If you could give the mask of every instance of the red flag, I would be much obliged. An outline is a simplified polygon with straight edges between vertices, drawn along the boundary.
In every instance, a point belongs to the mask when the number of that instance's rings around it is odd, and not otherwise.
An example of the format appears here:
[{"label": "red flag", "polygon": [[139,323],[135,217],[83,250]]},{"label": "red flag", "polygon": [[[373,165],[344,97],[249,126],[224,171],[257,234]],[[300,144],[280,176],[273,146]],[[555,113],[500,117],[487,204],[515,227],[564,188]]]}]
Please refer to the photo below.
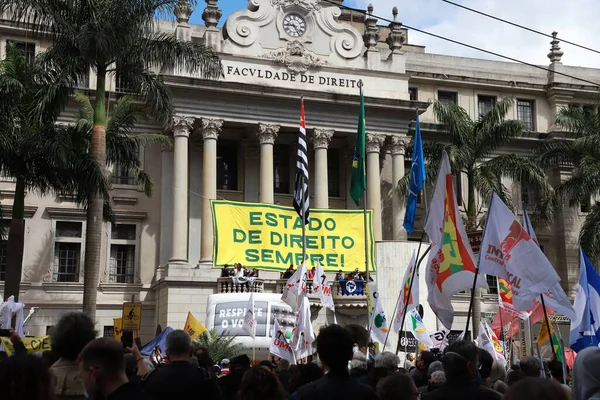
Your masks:
[{"label": "red flag", "polygon": [[[534,308],[531,312],[530,316],[531,324],[533,325],[537,323],[542,321],[544,319],[544,315],[543,308],[541,304],[538,300],[534,300]],[[546,306],[546,311],[548,316],[552,315],[555,311]]]},{"label": "red flag", "polygon": [[[515,318],[515,314],[510,311],[500,307],[499,310],[491,324],[492,330],[497,337],[500,337],[501,332],[501,328],[507,328],[505,327]],[[501,323],[503,326],[501,327]]]}]

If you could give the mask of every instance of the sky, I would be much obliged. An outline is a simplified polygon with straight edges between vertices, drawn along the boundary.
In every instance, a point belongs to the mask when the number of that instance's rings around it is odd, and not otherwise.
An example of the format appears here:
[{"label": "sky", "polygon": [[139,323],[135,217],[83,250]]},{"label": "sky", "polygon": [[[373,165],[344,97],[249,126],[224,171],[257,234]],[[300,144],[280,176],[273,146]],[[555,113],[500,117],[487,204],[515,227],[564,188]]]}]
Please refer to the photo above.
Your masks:
[{"label": "sky", "polygon": [[[547,56],[550,48],[549,38],[517,28],[459,8],[439,0],[345,0],[343,4],[350,7],[366,9],[368,2],[373,3],[375,16],[392,19],[392,7],[397,6],[399,10],[399,20],[407,25],[528,62],[545,65],[549,63]],[[482,11],[549,34],[556,30],[559,37],[600,51],[600,26],[597,22],[597,17],[600,13],[600,0],[453,0],[462,5]],[[426,52],[476,58],[497,59],[493,56],[409,30],[409,44],[426,45]],[[579,48],[562,42],[561,47],[565,54],[562,59],[562,64],[600,68],[600,54]],[[248,0],[219,0],[217,4],[223,11],[221,26],[233,11],[246,8]],[[204,1],[199,0],[197,10],[192,14],[191,22],[202,24],[201,14],[205,6]],[[389,22],[379,20],[379,25],[387,25]]]}]

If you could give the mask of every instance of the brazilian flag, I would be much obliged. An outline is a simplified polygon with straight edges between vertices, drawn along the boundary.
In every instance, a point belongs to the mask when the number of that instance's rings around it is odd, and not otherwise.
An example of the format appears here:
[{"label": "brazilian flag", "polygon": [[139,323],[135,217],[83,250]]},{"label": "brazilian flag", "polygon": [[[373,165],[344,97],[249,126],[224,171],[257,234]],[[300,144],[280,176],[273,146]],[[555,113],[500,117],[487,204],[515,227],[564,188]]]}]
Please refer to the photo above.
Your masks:
[{"label": "brazilian flag", "polygon": [[360,200],[366,189],[366,173],[365,169],[366,139],[366,123],[365,118],[364,95],[361,87],[360,96],[360,108],[358,121],[358,125],[355,149],[353,158],[350,191],[350,195],[357,206],[360,206]]}]

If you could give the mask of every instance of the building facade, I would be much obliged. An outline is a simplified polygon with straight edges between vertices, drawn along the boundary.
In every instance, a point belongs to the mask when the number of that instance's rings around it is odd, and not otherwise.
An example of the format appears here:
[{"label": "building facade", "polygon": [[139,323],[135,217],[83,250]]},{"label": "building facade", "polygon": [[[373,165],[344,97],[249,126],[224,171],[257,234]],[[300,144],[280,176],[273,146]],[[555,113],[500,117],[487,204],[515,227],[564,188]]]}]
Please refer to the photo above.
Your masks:
[{"label": "building facade", "polygon": [[[154,180],[155,194],[148,199],[128,171],[112,165],[112,201],[118,224],[105,226],[97,318],[98,329],[109,336],[115,318],[120,317],[123,301],[143,301],[142,339],[152,338],[158,325],[182,328],[189,310],[204,321],[208,295],[227,290],[219,283],[219,270],[212,269],[213,235],[210,199],[292,205],[300,98],[304,95],[308,135],[311,206],[316,208],[357,209],[349,195],[350,174],[358,115],[359,82],[363,84],[366,105],[367,147],[367,207],[372,209],[378,279],[387,313],[393,311],[403,272],[421,234],[424,213],[423,202],[419,205],[418,228],[409,237],[403,229],[404,204],[394,187],[410,165],[411,124],[419,111],[424,140],[444,141],[444,134],[429,105],[434,100],[455,102],[476,119],[498,99],[510,96],[517,99],[509,117],[523,121],[528,132],[501,152],[529,154],[550,134],[558,133],[554,121],[559,109],[569,104],[594,104],[597,89],[554,72],[562,72],[593,81],[600,79],[600,70],[562,65],[558,40],[552,40],[547,71],[513,63],[428,54],[422,46],[408,44],[408,32],[402,28],[396,8],[389,14],[395,22],[382,27],[371,14],[341,9],[329,2],[314,0],[255,0],[229,16],[221,28],[219,0],[209,0],[203,13],[204,26],[189,24],[191,7],[179,6],[173,21],[157,21],[157,30],[175,33],[179,39],[211,46],[222,60],[224,77],[210,82],[180,70],[162,71],[175,101],[176,116],[169,132],[152,125],[139,126],[139,132],[162,133],[173,137],[173,147],[154,146],[140,149],[141,161]],[[43,335],[64,311],[81,309],[83,285],[82,268],[85,249],[85,211],[60,194],[43,197],[31,191],[26,198],[26,236],[21,301],[41,309],[26,328],[30,335]],[[577,208],[564,208],[552,226],[538,227],[538,238],[569,292],[573,296],[578,276],[577,237],[590,203]],[[4,57],[6,42],[14,41],[31,57],[49,47],[5,16],[0,21],[0,57]],[[365,325],[366,303],[365,296],[344,296],[336,285],[334,295],[342,323]],[[0,181],[0,205],[6,225],[11,212],[14,184],[8,176]],[[278,292],[282,286],[277,273],[260,272],[259,291]],[[528,207],[536,203],[536,192],[508,181],[515,200],[522,199]],[[461,329],[468,305],[468,295],[457,295],[455,329]],[[493,287],[481,302],[484,313],[496,313],[497,301]],[[315,327],[331,319],[313,298]],[[113,102],[124,91],[115,78],[106,85]],[[466,202],[465,176],[456,176],[460,202]],[[6,268],[6,241],[0,243],[0,281]],[[554,183],[568,176],[569,169],[548,171]],[[76,109],[73,103],[62,116],[61,122],[72,122]],[[82,91],[95,87],[95,78],[92,71]],[[426,304],[424,289],[420,303]]]}]

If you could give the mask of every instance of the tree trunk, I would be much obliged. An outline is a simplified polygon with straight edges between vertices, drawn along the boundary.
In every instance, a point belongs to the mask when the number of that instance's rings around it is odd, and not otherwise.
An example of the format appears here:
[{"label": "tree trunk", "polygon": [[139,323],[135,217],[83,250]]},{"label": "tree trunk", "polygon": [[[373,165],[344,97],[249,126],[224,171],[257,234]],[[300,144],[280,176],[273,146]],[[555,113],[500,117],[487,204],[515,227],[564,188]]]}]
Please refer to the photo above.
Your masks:
[{"label": "tree trunk", "polygon": [[[98,280],[100,271],[101,249],[101,244],[103,228],[103,198],[95,194],[89,194],[88,199],[85,247],[84,276],[83,311],[95,322]],[[106,125],[105,90],[106,68],[98,68],[94,115],[94,124],[92,134],[90,153],[94,159],[99,165],[104,173],[106,169]]]},{"label": "tree trunk", "polygon": [[23,177],[17,177],[16,181],[15,194],[12,211],[12,217],[9,230],[7,245],[7,267],[5,277],[4,299],[6,300],[9,296],[14,295],[15,301],[18,301],[23,264],[24,242],[24,214],[25,182]]},{"label": "tree trunk", "polygon": [[[467,208],[467,232],[474,232],[477,228],[477,209],[475,201],[474,171],[470,168],[467,172],[468,199]],[[474,291],[472,310],[472,330],[473,334],[472,339],[476,339],[479,334],[479,322],[481,318],[481,308],[480,304],[481,300],[481,289],[476,287]]]}]

